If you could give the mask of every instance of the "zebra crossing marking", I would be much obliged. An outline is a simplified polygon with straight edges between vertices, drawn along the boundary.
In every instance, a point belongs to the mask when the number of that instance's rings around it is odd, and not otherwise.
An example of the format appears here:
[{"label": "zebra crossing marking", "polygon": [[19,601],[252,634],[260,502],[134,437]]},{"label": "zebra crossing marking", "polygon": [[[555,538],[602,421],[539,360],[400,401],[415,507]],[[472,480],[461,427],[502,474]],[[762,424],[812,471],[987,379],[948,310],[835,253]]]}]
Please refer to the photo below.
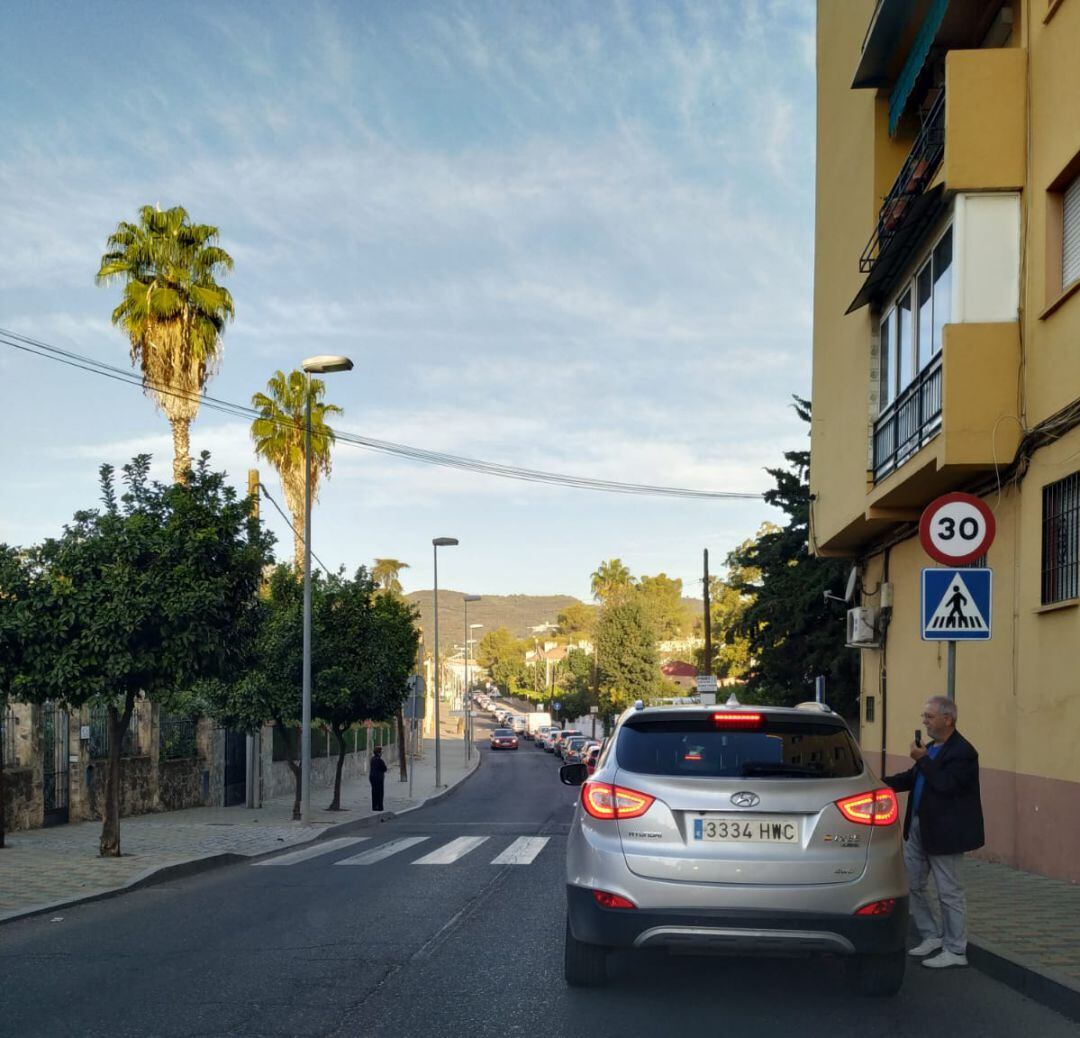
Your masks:
[{"label": "zebra crossing marking", "polygon": [[416,837],[405,837],[393,840],[351,857],[333,863],[338,866],[363,866],[373,864],[425,841],[429,839],[426,835]]},{"label": "zebra crossing marking", "polygon": [[549,837],[519,837],[501,853],[492,860],[491,865],[530,865],[549,841]]},{"label": "zebra crossing marking", "polygon": [[442,865],[454,863],[488,840],[488,836],[468,836],[455,839],[429,854],[414,861],[413,865]]},{"label": "zebra crossing marking", "polygon": [[257,866],[286,866],[323,855],[368,840],[368,837],[343,837],[320,842],[293,852],[269,859],[252,863]]}]

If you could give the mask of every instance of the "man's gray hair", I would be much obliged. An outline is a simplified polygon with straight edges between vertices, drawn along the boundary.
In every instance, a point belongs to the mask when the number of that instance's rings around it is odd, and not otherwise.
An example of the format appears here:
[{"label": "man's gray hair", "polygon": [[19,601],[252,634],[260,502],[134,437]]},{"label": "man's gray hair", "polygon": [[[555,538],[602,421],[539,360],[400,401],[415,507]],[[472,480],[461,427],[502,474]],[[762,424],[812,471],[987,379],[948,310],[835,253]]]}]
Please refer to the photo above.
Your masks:
[{"label": "man's gray hair", "polygon": [[938,709],[941,716],[950,718],[955,726],[958,715],[958,709],[955,701],[944,696],[936,695],[928,698],[927,704],[934,704]]}]

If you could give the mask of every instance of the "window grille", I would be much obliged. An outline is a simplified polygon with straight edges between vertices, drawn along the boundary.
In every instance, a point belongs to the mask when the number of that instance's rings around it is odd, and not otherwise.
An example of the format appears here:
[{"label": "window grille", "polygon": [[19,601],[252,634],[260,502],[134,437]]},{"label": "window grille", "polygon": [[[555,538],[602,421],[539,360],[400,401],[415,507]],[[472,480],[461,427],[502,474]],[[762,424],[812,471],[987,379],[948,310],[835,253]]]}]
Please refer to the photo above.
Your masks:
[{"label": "window grille", "polygon": [[1043,488],[1042,582],[1041,587],[1041,601],[1043,605],[1080,598],[1080,471]]}]

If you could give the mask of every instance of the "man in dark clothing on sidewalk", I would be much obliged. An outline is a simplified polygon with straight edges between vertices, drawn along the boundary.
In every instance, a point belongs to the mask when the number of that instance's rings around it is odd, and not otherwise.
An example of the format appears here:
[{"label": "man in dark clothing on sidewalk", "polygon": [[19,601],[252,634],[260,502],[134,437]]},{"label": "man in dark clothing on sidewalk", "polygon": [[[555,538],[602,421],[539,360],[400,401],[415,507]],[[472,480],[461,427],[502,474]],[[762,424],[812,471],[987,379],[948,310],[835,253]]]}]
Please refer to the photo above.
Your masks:
[{"label": "man in dark clothing on sidewalk", "polygon": [[[934,955],[923,959],[922,965],[931,968],[966,966],[966,903],[960,872],[963,853],[983,846],[984,834],[977,751],[956,729],[957,709],[954,701],[938,695],[927,700],[921,719],[931,741],[924,747],[913,741],[909,753],[915,764],[910,770],[885,778],[885,782],[897,792],[910,791],[904,825],[904,857],[909,879],[911,912],[922,939],[908,954],[919,957]],[[935,922],[927,895],[927,883],[930,872],[934,877],[943,924]]]},{"label": "man in dark clothing on sidewalk", "polygon": [[384,784],[387,766],[382,757],[382,747],[374,747],[369,776],[372,793],[372,811],[383,811]]}]

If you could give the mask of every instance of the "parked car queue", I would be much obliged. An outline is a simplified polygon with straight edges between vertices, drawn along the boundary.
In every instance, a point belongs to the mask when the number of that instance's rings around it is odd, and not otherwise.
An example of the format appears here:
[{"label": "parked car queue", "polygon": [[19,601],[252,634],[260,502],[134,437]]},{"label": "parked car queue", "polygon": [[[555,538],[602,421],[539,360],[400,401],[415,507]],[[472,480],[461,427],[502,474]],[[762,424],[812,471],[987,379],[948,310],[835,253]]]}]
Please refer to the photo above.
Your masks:
[{"label": "parked car queue", "polygon": [[477,693],[473,700],[476,706],[487,712],[495,719],[499,726],[491,732],[489,743],[492,750],[517,750],[520,745],[519,737],[533,742],[536,748],[549,752],[565,763],[584,763],[592,774],[602,748],[602,742],[588,737],[578,728],[563,728],[557,725],[543,725],[534,731],[530,731],[525,717],[495,701],[491,694]]}]

